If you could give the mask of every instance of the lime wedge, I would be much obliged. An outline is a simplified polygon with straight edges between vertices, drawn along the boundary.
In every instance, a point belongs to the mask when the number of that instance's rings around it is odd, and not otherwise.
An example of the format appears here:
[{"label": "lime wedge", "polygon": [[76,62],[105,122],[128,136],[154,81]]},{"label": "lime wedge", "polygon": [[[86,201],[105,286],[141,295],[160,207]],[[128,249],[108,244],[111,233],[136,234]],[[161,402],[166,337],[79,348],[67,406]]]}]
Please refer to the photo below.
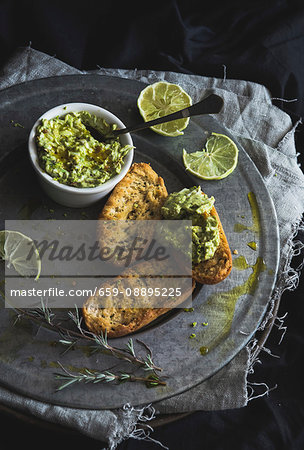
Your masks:
[{"label": "lime wedge", "polygon": [[[160,81],[148,86],[142,90],[138,98],[137,103],[140,113],[146,122],[152,120],[156,119],[175,112],[192,105],[192,98],[178,85],[164,81]],[[184,118],[151,127],[152,130],[159,134],[166,136],[178,136],[183,134],[183,130],[189,125],[189,118]]]},{"label": "lime wedge", "polygon": [[184,148],[183,153],[183,161],[186,168],[190,173],[202,179],[209,180],[220,180],[232,173],[237,165],[238,157],[238,149],[234,142],[228,137],[222,134],[212,133],[210,137],[207,140],[205,148],[204,150],[188,154]]},{"label": "lime wedge", "polygon": [[22,276],[30,277],[34,277],[37,281],[41,272],[41,260],[37,249],[31,238],[17,231],[3,230],[0,233],[0,258],[6,260],[9,268],[11,264],[17,272]]}]

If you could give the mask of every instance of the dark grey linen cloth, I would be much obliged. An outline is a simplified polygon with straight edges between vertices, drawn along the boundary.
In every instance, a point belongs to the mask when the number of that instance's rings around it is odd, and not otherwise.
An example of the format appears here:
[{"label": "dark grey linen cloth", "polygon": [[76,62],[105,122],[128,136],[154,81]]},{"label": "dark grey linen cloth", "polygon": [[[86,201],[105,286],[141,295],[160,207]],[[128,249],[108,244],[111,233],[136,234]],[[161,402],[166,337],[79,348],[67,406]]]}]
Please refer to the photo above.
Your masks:
[{"label": "dark grey linen cloth", "polygon": [[[289,116],[272,104],[270,92],[263,86],[255,83],[239,80],[220,79],[169,72],[110,69],[100,68],[93,72],[103,75],[109,75],[140,80],[149,83],[164,80],[180,84],[191,96],[194,102],[199,100],[205,88],[213,88],[225,99],[225,108],[219,115],[219,120],[232,132],[245,148],[259,170],[273,200],[276,210],[279,224],[281,257],[278,279],[272,296],[269,300],[269,315],[271,315],[271,306],[282,294],[285,289],[292,289],[296,287],[299,273],[290,267],[291,259],[301,246],[295,239],[298,230],[304,226],[301,220],[304,209],[304,176],[298,164],[294,140],[295,129]],[[252,371],[253,363],[251,356],[256,344],[254,338],[248,346],[238,353],[233,360],[211,378],[188,391],[144,408],[128,405],[118,410],[85,410],[51,405],[21,396],[0,386],[0,403],[21,412],[75,429],[93,438],[108,442],[108,448],[115,449],[118,443],[127,438],[146,439],[154,440],[148,433],[140,429],[140,424],[147,424],[158,413],[166,414],[200,410],[217,410],[244,407],[248,402],[247,374]],[[19,50],[0,71],[0,89],[31,80],[46,77],[88,73],[74,68],[53,57],[27,47]]]}]

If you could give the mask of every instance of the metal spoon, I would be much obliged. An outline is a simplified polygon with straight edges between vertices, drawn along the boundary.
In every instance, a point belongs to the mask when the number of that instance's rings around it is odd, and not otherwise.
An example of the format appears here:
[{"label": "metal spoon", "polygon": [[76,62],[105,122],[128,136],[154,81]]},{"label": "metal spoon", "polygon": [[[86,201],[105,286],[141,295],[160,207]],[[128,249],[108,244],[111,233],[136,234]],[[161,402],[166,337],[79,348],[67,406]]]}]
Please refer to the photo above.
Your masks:
[{"label": "metal spoon", "polygon": [[[219,113],[222,109],[224,104],[223,99],[219,96],[212,93],[195,104],[189,107],[183,109],[176,112],[147,122],[143,122],[137,125],[128,127],[122,129],[118,129],[114,130],[109,134],[103,137],[109,138],[118,136],[122,134],[135,132],[141,130],[157,125],[179,119],[194,116],[205,114],[214,114]],[[94,138],[98,139],[97,132],[99,136],[99,141],[101,136],[95,129],[91,129],[91,127],[87,127],[91,133]]]}]

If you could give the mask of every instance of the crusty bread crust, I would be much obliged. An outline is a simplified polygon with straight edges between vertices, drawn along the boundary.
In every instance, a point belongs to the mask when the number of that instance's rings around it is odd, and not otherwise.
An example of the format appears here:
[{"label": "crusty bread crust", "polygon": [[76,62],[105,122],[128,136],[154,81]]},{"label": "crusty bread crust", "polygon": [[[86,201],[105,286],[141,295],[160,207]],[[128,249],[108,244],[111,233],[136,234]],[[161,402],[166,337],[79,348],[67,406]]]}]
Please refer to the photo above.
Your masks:
[{"label": "crusty bread crust", "polygon": [[202,284],[216,284],[224,280],[228,276],[231,271],[232,267],[232,257],[228,242],[222,225],[219,216],[214,206],[211,211],[211,214],[217,218],[218,224],[219,229],[220,241],[219,245],[214,254],[213,257],[207,260],[193,266],[192,271],[192,275],[195,281]]},{"label": "crusty bread crust", "polygon": [[[157,307],[151,307],[155,298],[146,295],[141,298],[143,307],[134,307],[133,301],[134,297],[126,297],[120,301],[119,308],[112,306],[119,301],[115,295],[110,295],[106,297],[101,297],[98,295],[90,297],[85,303],[82,310],[84,319],[88,329],[96,334],[107,331],[107,336],[111,338],[118,337],[137,331],[160,316],[183,303],[191,294],[195,287],[195,283],[193,279],[190,285],[185,279],[181,279],[178,284],[182,292],[181,296],[170,299],[166,298],[163,308]],[[118,286],[120,291],[126,292],[127,287],[133,293],[135,288],[143,288],[147,289],[152,286],[162,287],[170,285],[169,277],[164,280],[163,278],[154,278],[149,277],[149,273],[155,273],[157,267],[161,273],[161,262],[153,260],[151,260],[127,269],[119,276],[102,284],[101,287],[105,293],[107,287],[112,294],[114,288]]]}]

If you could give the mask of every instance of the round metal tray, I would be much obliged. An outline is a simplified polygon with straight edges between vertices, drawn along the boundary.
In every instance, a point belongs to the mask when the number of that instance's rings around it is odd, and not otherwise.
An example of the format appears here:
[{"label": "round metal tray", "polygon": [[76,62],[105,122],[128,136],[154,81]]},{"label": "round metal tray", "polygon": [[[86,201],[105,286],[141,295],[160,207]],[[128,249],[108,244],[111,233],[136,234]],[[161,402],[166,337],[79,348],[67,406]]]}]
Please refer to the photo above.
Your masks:
[{"label": "round metal tray", "polygon": [[[258,257],[263,258],[268,269],[260,273],[254,293],[246,292],[236,302],[229,330],[221,335],[218,330],[223,326],[223,304],[213,302],[212,310],[208,305],[216,293],[229,292],[246,281],[252,272],[251,268],[242,271],[234,268],[228,278],[219,285],[198,287],[193,298],[194,312],[171,314],[136,335],[152,349],[157,364],[162,367],[167,378],[167,386],[150,389],[135,383],[126,383],[114,387],[109,384],[89,385],[78,384],[57,393],[58,381],[54,379],[54,361],[60,360],[64,365],[102,369],[110,367],[109,360],[100,354],[88,355],[79,349],[62,356],[62,348],[49,344],[57,339],[55,332],[40,329],[22,321],[13,330],[11,316],[13,312],[6,309],[0,310],[0,383],[13,391],[45,402],[87,409],[111,409],[120,407],[124,404],[141,405],[161,400],[183,392],[200,383],[215,373],[232,359],[247,343],[256,331],[266,311],[275,280],[279,256],[278,251],[278,226],[272,201],[258,171],[244,149],[236,142],[239,147],[239,161],[236,170],[224,180],[212,182],[203,182],[185,173],[181,157],[183,147],[192,152],[201,148],[208,132],[223,133],[236,140],[213,116],[201,116],[191,120],[184,135],[173,139],[157,135],[148,129],[133,136],[135,147],[135,160],[149,163],[158,174],[163,177],[169,192],[188,186],[201,184],[204,192],[215,197],[217,209],[224,227],[231,249],[237,249],[253,267]],[[128,125],[140,120],[136,105],[136,99],[144,84],[136,81],[96,75],[76,75],[43,79],[21,84],[0,92],[0,128],[2,139],[0,166],[0,199],[1,205],[0,220],[3,229],[5,219],[29,218],[34,219],[45,219],[49,217],[49,210],[55,210],[53,218],[61,218],[67,209],[55,204],[42,193],[27,158],[26,140],[33,123],[43,112],[58,104],[76,101],[98,104],[110,110]],[[251,229],[252,213],[248,199],[249,191],[255,194],[260,216],[260,234]],[[198,330],[196,339],[188,339],[191,332],[190,324],[195,321],[200,324],[207,319],[209,326]],[[86,213],[89,218],[96,218],[102,206],[103,202],[87,209]],[[200,350],[211,337],[214,344],[208,354],[202,355]],[[69,218],[81,218],[81,210],[68,210]],[[249,226],[241,233],[235,232],[235,224],[240,222]],[[126,344],[128,337],[115,339],[115,346],[122,347]],[[258,250],[254,251],[247,245],[250,240],[256,240]]]}]

